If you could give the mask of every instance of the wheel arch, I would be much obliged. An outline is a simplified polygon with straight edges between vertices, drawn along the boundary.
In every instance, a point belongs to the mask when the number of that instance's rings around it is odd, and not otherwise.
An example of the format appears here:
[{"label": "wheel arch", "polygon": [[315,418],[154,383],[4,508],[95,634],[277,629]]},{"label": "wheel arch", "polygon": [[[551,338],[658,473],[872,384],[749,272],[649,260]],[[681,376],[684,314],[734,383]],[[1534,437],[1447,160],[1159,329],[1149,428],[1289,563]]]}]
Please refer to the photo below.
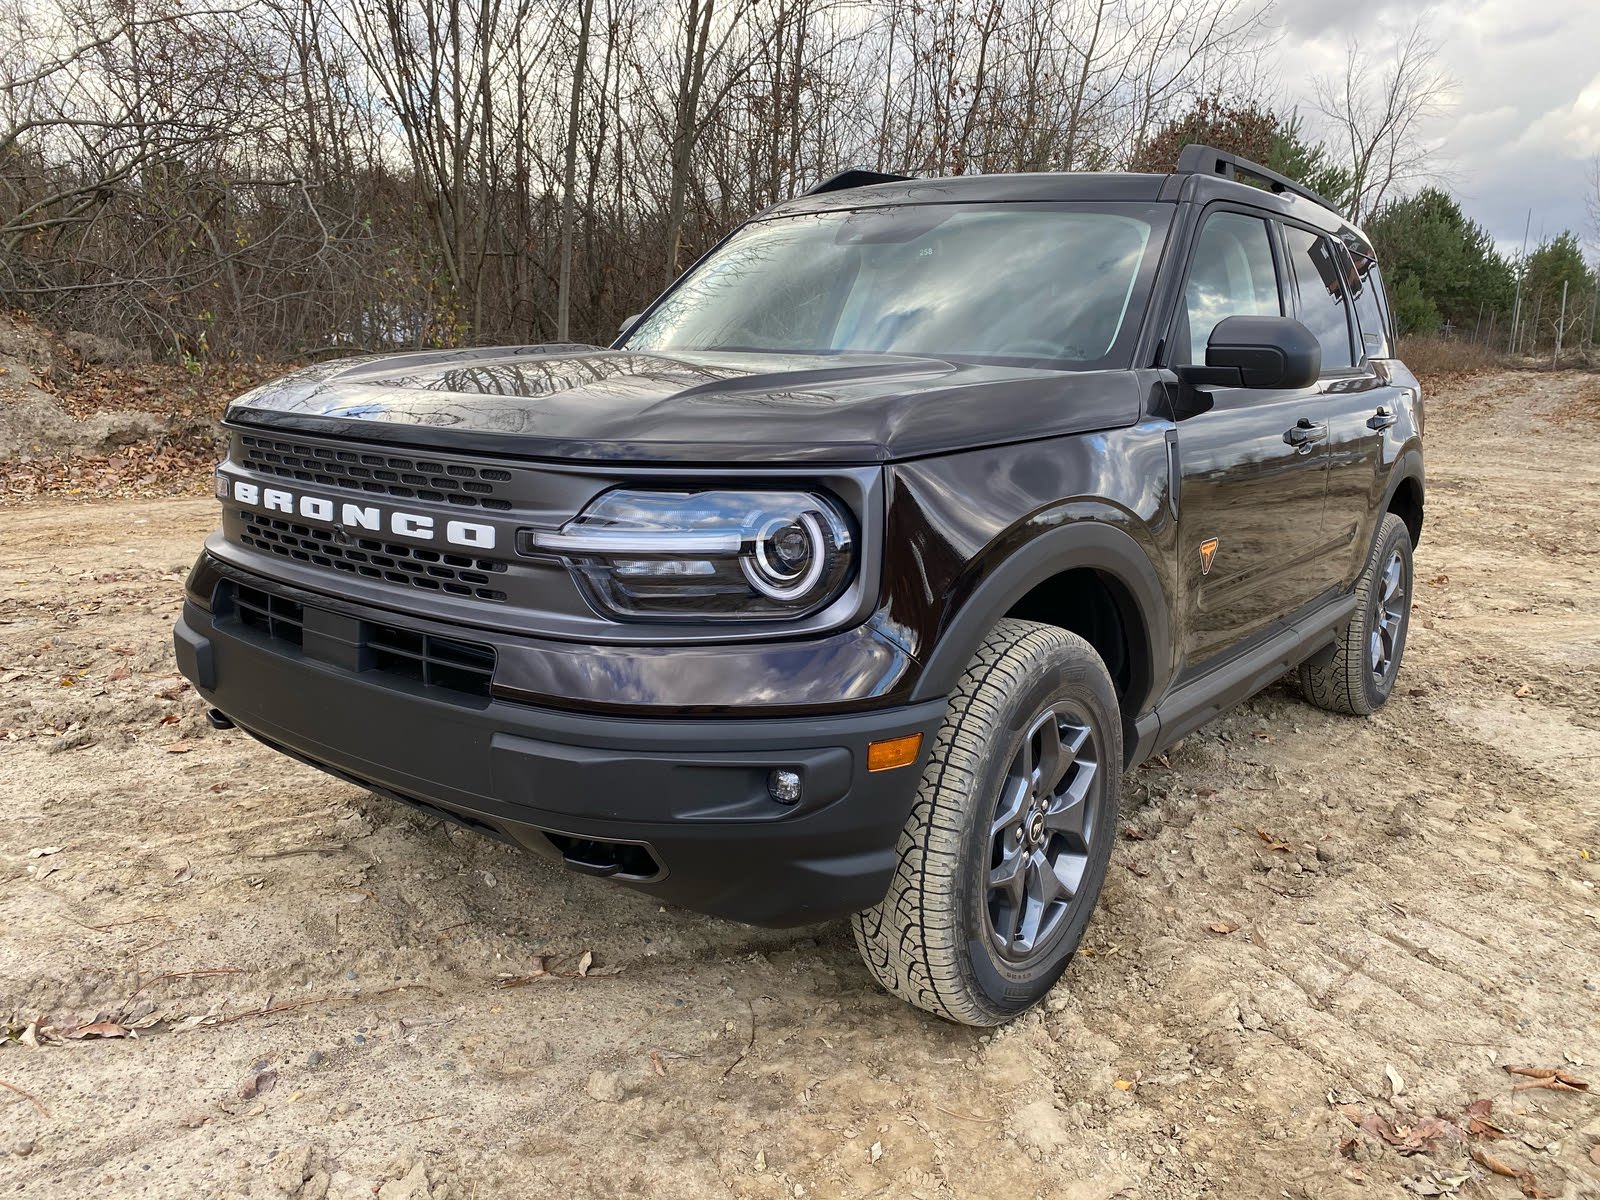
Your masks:
[{"label": "wheel arch", "polygon": [[1391,512],[1399,516],[1406,526],[1414,549],[1420,541],[1424,515],[1425,480],[1421,452],[1415,448],[1410,448],[1400,457],[1391,471],[1380,512]]},{"label": "wheel arch", "polygon": [[[1133,746],[1133,719],[1150,708],[1170,668],[1168,592],[1149,554],[1129,533],[1102,520],[1084,519],[1045,530],[995,561],[944,627],[914,691],[912,699],[930,699],[950,693],[986,634],[1000,620],[1010,615],[1056,625],[1082,635],[1101,654],[1119,687],[1126,745]],[[1108,655],[1106,639],[1115,636],[1120,642],[1120,655]],[[1114,629],[1094,624],[1114,614]]]}]

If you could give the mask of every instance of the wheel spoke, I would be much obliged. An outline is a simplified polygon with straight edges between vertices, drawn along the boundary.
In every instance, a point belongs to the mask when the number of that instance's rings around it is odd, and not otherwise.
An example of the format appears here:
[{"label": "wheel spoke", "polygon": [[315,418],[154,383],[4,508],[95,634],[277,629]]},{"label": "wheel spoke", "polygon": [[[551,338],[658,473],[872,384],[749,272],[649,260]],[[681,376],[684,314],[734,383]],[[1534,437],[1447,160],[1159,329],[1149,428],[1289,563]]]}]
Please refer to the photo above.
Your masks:
[{"label": "wheel spoke", "polygon": [[1088,834],[1086,824],[1088,809],[1086,800],[1099,768],[1094,762],[1081,761],[1076,764],[1067,788],[1054,800],[1044,813],[1045,828],[1050,832],[1067,835],[1076,847],[1086,844]]},{"label": "wheel spoke", "polygon": [[1057,855],[1054,865],[1054,869],[1063,898],[1070,900],[1076,896],[1082,885],[1082,880],[1088,865],[1087,853],[1077,853],[1063,852]]},{"label": "wheel spoke", "polygon": [[1024,851],[1014,849],[1004,856],[1000,864],[991,870],[989,878],[989,887],[992,892],[1000,892],[1015,903],[1020,901],[1024,888],[1024,880],[1025,870],[1029,855]]},{"label": "wheel spoke", "polygon": [[1402,576],[1402,565],[1399,556],[1395,555],[1390,560],[1386,567],[1382,582],[1381,603],[1384,607],[1388,606],[1395,596],[1399,589]]},{"label": "wheel spoke", "polygon": [[991,826],[991,839],[1004,835],[1008,831],[1019,826],[1025,813],[1031,785],[1028,777],[1011,774],[1002,785],[1002,797]]},{"label": "wheel spoke", "polygon": [[1383,665],[1383,650],[1381,632],[1375,627],[1370,638],[1370,667],[1375,672],[1380,672]]},{"label": "wheel spoke", "polygon": [[1038,752],[1035,773],[1039,795],[1047,795],[1052,792],[1071,763],[1071,754],[1062,743],[1059,719],[1054,711],[1049,711],[1030,731],[1027,741],[1031,749],[1034,739],[1038,741]]}]

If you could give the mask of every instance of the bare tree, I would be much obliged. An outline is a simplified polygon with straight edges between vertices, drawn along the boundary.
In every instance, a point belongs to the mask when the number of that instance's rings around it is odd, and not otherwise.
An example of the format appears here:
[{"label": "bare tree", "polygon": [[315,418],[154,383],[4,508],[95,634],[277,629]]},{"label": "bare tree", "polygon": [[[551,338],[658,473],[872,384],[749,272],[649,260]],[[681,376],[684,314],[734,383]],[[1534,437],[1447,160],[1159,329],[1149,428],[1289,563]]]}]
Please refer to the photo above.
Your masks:
[{"label": "bare tree", "polygon": [[1426,137],[1428,123],[1441,112],[1456,84],[1437,64],[1439,47],[1427,35],[1424,19],[1417,20],[1387,55],[1374,55],[1353,38],[1348,45],[1344,71],[1338,77],[1319,77],[1313,82],[1317,107],[1333,128],[1337,141],[1342,145],[1354,178],[1350,216],[1359,222],[1379,208],[1399,188],[1432,176],[1435,154]]}]

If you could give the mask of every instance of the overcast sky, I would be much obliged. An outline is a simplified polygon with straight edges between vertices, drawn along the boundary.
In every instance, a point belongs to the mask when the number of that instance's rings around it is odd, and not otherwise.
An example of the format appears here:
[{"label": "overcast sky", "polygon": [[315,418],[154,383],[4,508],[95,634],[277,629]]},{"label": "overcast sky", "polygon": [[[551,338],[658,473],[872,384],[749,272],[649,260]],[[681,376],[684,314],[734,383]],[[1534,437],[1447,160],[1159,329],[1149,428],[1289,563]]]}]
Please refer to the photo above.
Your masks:
[{"label": "overcast sky", "polygon": [[1440,66],[1458,82],[1447,112],[1432,128],[1446,180],[1468,216],[1486,227],[1505,251],[1519,249],[1529,208],[1533,209],[1530,243],[1571,228],[1593,254],[1597,233],[1589,224],[1584,199],[1591,164],[1600,152],[1600,0],[1455,0],[1444,6],[1412,0],[1278,0],[1270,19],[1283,33],[1278,47],[1287,91],[1298,72],[1341,73],[1347,39],[1353,30],[1365,48],[1390,49],[1419,14],[1427,13],[1428,29],[1440,48]]}]

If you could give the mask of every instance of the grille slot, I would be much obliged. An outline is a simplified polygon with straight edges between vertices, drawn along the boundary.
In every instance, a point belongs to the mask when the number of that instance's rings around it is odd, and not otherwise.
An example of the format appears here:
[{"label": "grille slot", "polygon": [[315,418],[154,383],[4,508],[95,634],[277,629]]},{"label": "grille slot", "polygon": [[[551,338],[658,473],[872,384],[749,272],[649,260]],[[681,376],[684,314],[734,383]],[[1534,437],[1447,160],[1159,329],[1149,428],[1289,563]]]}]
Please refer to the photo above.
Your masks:
[{"label": "grille slot", "polygon": [[495,665],[495,652],[493,647],[386,626],[375,626],[367,644],[373,655],[373,669],[433,686],[487,697]]},{"label": "grille slot", "polygon": [[[487,699],[496,663],[496,652],[493,646],[406,629],[368,620],[359,621],[364,649],[370,654],[370,670],[421,684]],[[273,594],[238,583],[222,584],[241,623],[275,641],[304,649],[306,610],[302,605]]]},{"label": "grille slot", "polygon": [[512,474],[503,469],[338,448],[251,434],[237,435],[236,459],[243,468],[281,478],[381,495],[507,512],[513,507],[496,485],[511,482]]},{"label": "grille slot", "polygon": [[237,511],[243,527],[239,538],[245,545],[287,558],[403,586],[496,602],[506,601],[507,593],[493,586],[496,576],[509,570],[506,563],[360,537],[342,541],[334,532],[244,510]]},{"label": "grille slot", "polygon": [[276,595],[240,586],[234,586],[232,596],[235,612],[242,623],[263,633],[269,638],[302,647],[304,638],[304,611],[301,605]]}]

